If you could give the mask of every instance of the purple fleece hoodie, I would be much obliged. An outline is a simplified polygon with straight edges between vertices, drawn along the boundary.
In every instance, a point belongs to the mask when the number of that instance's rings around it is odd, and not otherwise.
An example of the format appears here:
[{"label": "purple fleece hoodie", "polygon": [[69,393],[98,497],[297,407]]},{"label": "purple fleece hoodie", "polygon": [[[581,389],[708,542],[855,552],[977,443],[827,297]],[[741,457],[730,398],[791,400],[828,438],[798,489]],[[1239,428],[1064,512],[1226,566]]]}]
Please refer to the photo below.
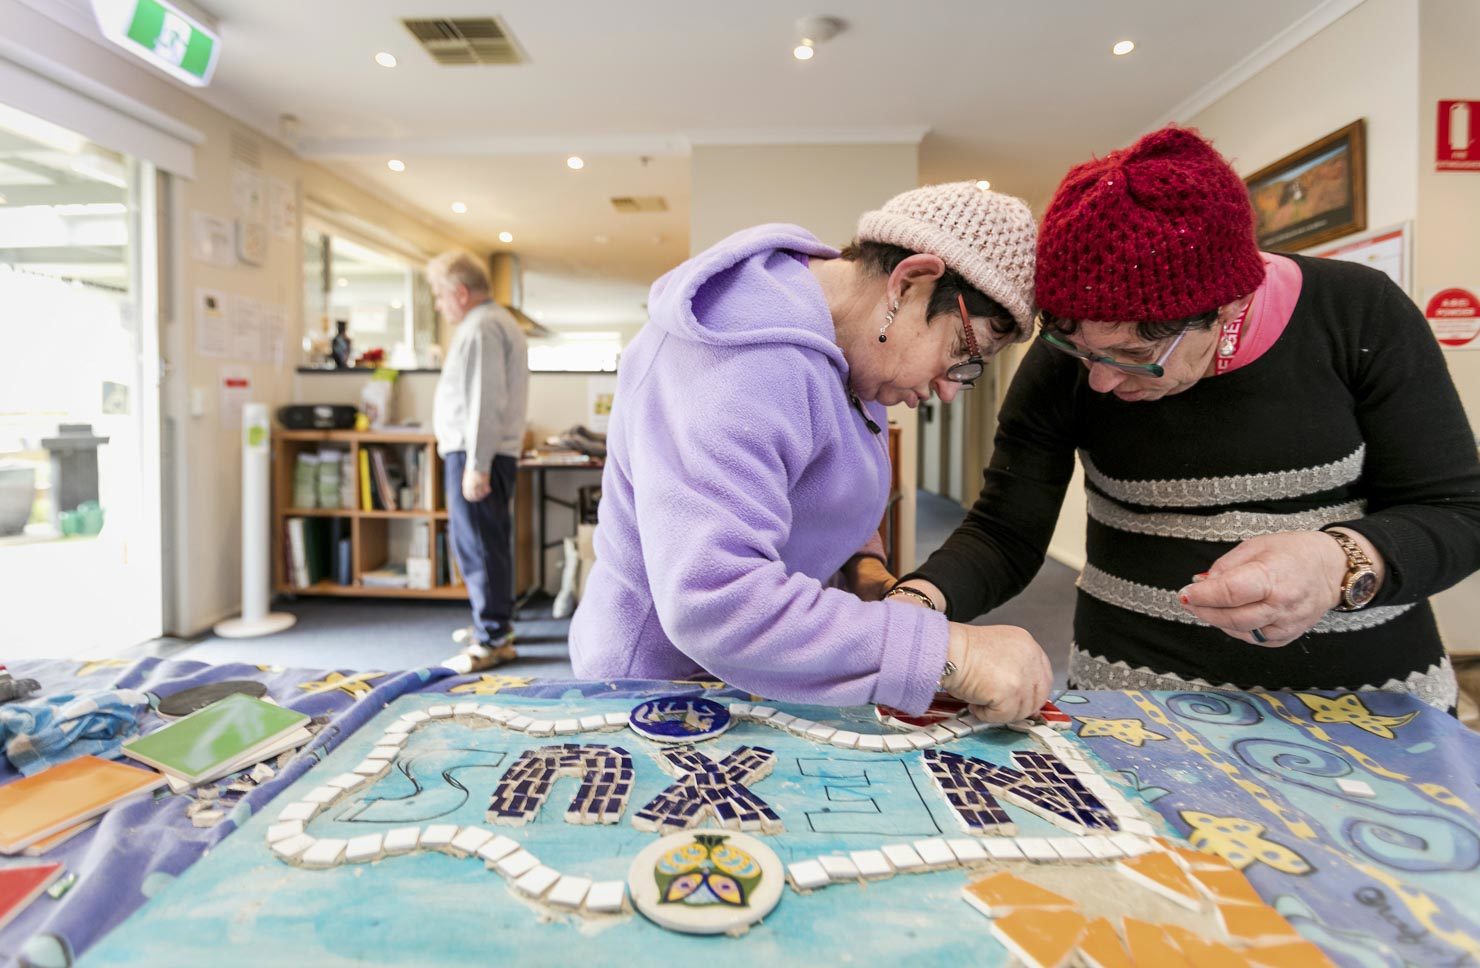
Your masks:
[{"label": "purple fleece hoodie", "polygon": [[[916,712],[927,706],[946,658],[948,627],[943,615],[900,602],[868,603],[827,584],[846,561],[868,543],[883,515],[890,482],[886,435],[870,431],[847,393],[848,364],[835,344],[832,317],[805,257],[833,258],[839,254],[799,227],[773,223],[737,233],[660,278],[649,293],[650,320],[623,356],[609,433],[594,566],[569,634],[573,666],[580,678],[676,678],[705,673],[769,698],[827,705],[883,703]],[[882,427],[888,418],[882,405],[868,404],[868,415]]]}]

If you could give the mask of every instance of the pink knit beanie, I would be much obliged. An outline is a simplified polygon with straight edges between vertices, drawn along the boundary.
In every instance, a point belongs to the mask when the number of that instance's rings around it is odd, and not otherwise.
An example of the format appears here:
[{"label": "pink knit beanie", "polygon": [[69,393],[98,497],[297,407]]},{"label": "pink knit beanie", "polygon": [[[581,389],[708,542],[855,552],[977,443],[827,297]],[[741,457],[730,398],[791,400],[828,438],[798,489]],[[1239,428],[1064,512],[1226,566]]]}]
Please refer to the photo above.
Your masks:
[{"label": "pink knit beanie", "polygon": [[896,195],[880,209],[863,214],[858,225],[858,239],[894,245],[916,252],[936,255],[968,283],[1006,308],[1017,324],[1019,342],[1031,336],[1034,313],[1033,300],[1036,228],[1030,209],[1018,198],[977,188],[974,182],[956,182],[923,187]]}]

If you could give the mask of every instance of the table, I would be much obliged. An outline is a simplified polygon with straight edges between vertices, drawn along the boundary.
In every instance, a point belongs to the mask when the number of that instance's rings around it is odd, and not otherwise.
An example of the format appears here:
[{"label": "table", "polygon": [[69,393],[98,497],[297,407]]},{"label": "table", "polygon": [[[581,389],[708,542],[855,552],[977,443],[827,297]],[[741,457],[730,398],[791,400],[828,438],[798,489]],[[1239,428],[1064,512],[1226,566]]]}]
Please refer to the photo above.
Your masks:
[{"label": "table", "polygon": [[[520,611],[543,593],[546,580],[546,553],[549,549],[562,546],[563,541],[547,541],[547,507],[552,504],[569,509],[578,517],[579,509],[577,502],[547,495],[545,475],[552,471],[579,471],[602,470],[605,461],[600,458],[587,457],[580,461],[534,457],[522,457],[518,464],[519,473],[528,472],[532,475],[534,508],[536,563],[535,567],[536,577],[534,583],[525,589],[515,589],[514,616],[517,620]],[[516,543],[514,572],[517,576],[517,526],[510,540]]]},{"label": "table", "polygon": [[[1244,846],[1255,853],[1245,872],[1264,898],[1342,965],[1473,965],[1480,948],[1480,739],[1440,712],[1399,694],[1070,693],[1060,699],[1082,741],[1126,788],[1139,792],[1171,829],[1227,854]],[[259,678],[279,701],[327,720],[311,749],[251,795],[218,827],[198,831],[184,815],[183,797],[127,805],[50,855],[81,875],[78,884],[60,901],[41,898],[0,933],[0,950],[59,965],[91,948],[153,896],[163,904],[199,881],[195,873],[175,891],[170,886],[205,852],[245,824],[325,756],[357,759],[382,725],[359,732],[393,700],[426,693],[424,702],[490,700],[509,695],[552,704],[629,699],[676,691],[744,701],[747,695],[718,683],[548,681],[494,674],[454,677],[444,668],[365,674],[147,660],[137,663],[15,663],[12,673],[40,679],[52,692],[121,687],[163,692],[224,678]],[[984,920],[954,900],[960,871],[921,875],[939,891],[943,923],[971,936],[987,965],[1001,963]],[[512,933],[466,929],[466,957],[488,960],[490,938],[539,938],[530,913],[501,890],[480,896],[489,924],[518,914],[522,927]],[[765,934],[749,940],[705,948],[714,963],[752,962]],[[627,857],[653,836],[620,825],[608,847]],[[1379,795],[1371,800],[1337,792],[1339,780],[1361,779]],[[899,877],[866,887],[880,901],[908,887]],[[814,962],[816,951],[798,951],[769,960]],[[864,718],[867,711],[815,710],[810,715]],[[387,928],[387,939],[418,928],[410,921]],[[493,779],[468,773],[479,795]],[[235,840],[211,857],[236,852]]]}]

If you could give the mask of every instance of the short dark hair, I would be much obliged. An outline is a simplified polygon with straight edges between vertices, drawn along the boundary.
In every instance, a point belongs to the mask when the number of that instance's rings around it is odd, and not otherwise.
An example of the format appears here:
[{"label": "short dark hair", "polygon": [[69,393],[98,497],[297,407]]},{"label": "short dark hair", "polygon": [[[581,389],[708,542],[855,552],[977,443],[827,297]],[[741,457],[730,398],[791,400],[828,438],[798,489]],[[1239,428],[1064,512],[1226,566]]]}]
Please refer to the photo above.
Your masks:
[{"label": "short dark hair", "polygon": [[[1157,321],[1145,321],[1137,323],[1137,334],[1144,341],[1155,342],[1180,333],[1185,328],[1196,330],[1210,329],[1217,323],[1221,307],[1215,307],[1206,312],[1177,320]],[[1038,317],[1040,324],[1062,335],[1073,335],[1084,322],[1056,316],[1047,310],[1041,310]]]},{"label": "short dark hair", "polygon": [[[1011,314],[999,303],[970,285],[961,274],[947,266],[943,275],[936,281],[927,306],[927,321],[948,313],[954,317],[958,317],[957,294],[963,295],[969,314],[974,317],[985,317],[992,333],[999,337],[1015,337],[1019,329]],[[859,241],[855,239],[841,250],[840,256],[843,260],[855,263],[871,274],[888,276],[908,257],[919,254],[903,247],[872,241]]]}]

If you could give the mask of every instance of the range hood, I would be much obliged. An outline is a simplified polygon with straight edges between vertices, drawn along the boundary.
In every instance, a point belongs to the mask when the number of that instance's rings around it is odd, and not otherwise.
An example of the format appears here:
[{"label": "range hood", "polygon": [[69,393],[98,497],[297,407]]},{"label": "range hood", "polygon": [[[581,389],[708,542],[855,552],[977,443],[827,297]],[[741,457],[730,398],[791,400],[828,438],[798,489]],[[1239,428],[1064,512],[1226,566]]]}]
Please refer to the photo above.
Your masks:
[{"label": "range hood", "polygon": [[522,268],[517,253],[500,252],[490,255],[489,264],[493,299],[513,315],[527,338],[550,338],[555,333],[522,311]]}]

